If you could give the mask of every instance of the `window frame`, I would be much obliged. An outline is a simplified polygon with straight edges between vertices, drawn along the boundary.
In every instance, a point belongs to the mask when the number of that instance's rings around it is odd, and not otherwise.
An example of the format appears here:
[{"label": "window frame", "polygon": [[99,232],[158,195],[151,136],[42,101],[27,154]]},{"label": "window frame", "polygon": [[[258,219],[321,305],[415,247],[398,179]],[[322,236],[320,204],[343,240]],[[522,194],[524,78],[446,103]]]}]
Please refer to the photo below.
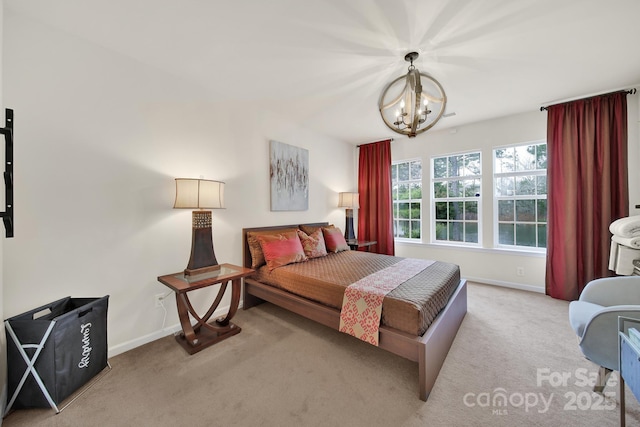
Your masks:
[{"label": "window frame", "polygon": [[[412,212],[411,203],[418,200],[420,204],[420,217],[418,220],[411,218],[402,218],[396,217],[396,205],[400,203],[400,199],[394,199],[395,194],[394,184],[399,183],[398,178],[399,173],[396,173],[396,179],[394,182],[392,170],[391,182],[392,202],[392,216],[394,240],[409,242],[423,242],[424,200],[424,189],[423,178],[424,166],[421,158],[414,158],[396,161],[392,161],[392,169],[402,164],[409,164],[409,180],[400,182],[409,184],[409,199],[403,199],[402,202],[410,203],[409,207],[410,217]],[[410,225],[409,232],[410,236],[413,229],[412,223],[418,222],[418,229],[420,233],[420,237],[416,238],[412,237],[400,237],[396,235],[396,230],[400,228],[398,222],[401,220],[408,220]],[[420,179],[411,179],[411,162],[420,162]],[[419,183],[421,191],[421,199],[416,199],[411,198],[411,184]]]},{"label": "window frame", "polygon": [[[539,240],[538,226],[544,223],[546,233],[548,233],[548,203],[545,215],[545,221],[539,221],[538,200],[548,200],[548,182],[546,181],[548,166],[548,160],[547,141],[544,139],[512,144],[492,148],[492,191],[493,213],[493,247],[497,249],[541,253],[546,253],[547,238],[545,234],[545,247],[538,246]],[[544,143],[547,155],[544,169],[535,168],[518,171],[506,172],[497,172],[496,151],[512,148],[543,145]],[[522,194],[516,195],[514,189],[514,194],[510,196],[498,196],[498,179],[508,177],[512,177],[516,178],[526,176],[545,176],[545,195],[538,194],[538,186],[537,181],[535,187],[535,194],[531,195]],[[515,204],[519,201],[533,200],[535,207],[535,221],[518,221],[516,217],[516,212],[514,209],[514,217],[513,221],[505,221],[500,219],[499,202],[503,200],[513,200],[515,210]],[[515,244],[517,241],[517,224],[526,225],[535,225],[535,230],[536,246],[520,245]],[[514,223],[514,245],[500,243],[500,223]]]},{"label": "window frame", "polygon": [[[431,217],[429,222],[430,226],[431,243],[435,244],[453,246],[482,247],[483,238],[482,233],[483,224],[482,217],[482,184],[483,172],[482,162],[483,154],[481,149],[475,149],[461,152],[445,153],[431,156],[430,163],[430,170],[431,180],[429,188],[430,192],[429,196]],[[442,201],[451,202],[463,202],[463,217],[461,221],[453,221],[447,217],[446,223],[457,222],[463,223],[463,241],[449,239],[449,228],[447,228],[447,240],[437,239],[437,222],[442,222],[437,219],[437,203]],[[449,189],[449,185],[447,185],[447,198],[436,198],[436,183],[441,182],[450,182],[464,180],[468,180],[473,179],[478,181],[474,196],[449,197],[448,193]],[[449,159],[459,156],[467,156],[470,155],[478,155],[479,175],[472,175],[450,176],[448,169]],[[477,226],[477,242],[472,242],[466,241],[466,224],[475,222]],[[447,158],[447,177],[436,177],[436,159]],[[476,202],[476,220],[464,219],[465,202],[472,202]]]}]

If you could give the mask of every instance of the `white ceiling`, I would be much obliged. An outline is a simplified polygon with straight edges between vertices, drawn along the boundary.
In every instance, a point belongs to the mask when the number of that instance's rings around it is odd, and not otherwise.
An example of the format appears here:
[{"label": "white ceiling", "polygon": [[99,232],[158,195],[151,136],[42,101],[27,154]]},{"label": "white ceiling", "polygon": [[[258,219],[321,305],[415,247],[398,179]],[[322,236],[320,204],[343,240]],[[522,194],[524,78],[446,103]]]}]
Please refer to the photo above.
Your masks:
[{"label": "white ceiling", "polygon": [[361,143],[395,135],[381,121],[377,107],[381,89],[392,79],[407,72],[404,54],[415,49],[421,54],[416,67],[438,79],[448,95],[447,113],[456,112],[455,116],[442,119],[434,130],[516,113],[538,110],[540,106],[557,101],[625,88],[640,82],[640,0],[234,0],[4,0],[5,12],[23,15],[203,86],[213,102],[247,101],[247,111],[269,104],[292,120],[349,143]]}]

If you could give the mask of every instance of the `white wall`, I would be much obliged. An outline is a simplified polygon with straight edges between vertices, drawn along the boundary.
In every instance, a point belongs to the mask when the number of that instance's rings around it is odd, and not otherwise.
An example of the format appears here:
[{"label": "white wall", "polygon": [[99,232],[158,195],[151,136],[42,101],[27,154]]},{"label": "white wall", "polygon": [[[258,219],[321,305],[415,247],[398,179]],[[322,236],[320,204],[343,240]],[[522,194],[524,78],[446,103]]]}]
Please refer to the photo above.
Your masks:
[{"label": "white wall", "polygon": [[[456,247],[431,244],[430,226],[431,214],[428,207],[423,207],[423,244],[396,242],[396,254],[400,256],[429,258],[452,262],[460,264],[463,277],[473,280],[530,290],[544,292],[546,259],[544,254],[493,249],[492,149],[500,146],[542,140],[546,140],[546,112],[534,111],[471,124],[454,129],[428,132],[413,139],[397,138],[392,146],[392,156],[394,161],[417,158],[421,158],[423,165],[423,194],[427,195],[430,184],[430,160],[432,156],[481,149],[483,174],[482,191],[482,248]],[[633,207],[640,203],[640,170],[637,166],[640,162],[640,136],[638,119],[639,115],[640,95],[629,95],[628,100],[629,144],[629,175],[630,215],[640,214],[640,210]],[[516,267],[524,268],[525,276],[517,276]]]},{"label": "white wall", "polygon": [[[344,222],[344,211],[337,208],[337,193],[355,188],[353,173],[354,151],[351,145],[324,137],[287,120],[287,108],[295,108],[295,103],[261,105],[219,104],[209,101],[216,98],[201,88],[130,59],[5,11],[4,87],[6,103],[15,109],[17,118],[15,157],[16,190],[15,195],[16,237],[5,242],[4,259],[4,314],[6,318],[68,295],[77,297],[110,295],[108,332],[110,356],[168,333],[162,330],[164,311],[154,307],[153,295],[169,290],[156,280],[157,276],[182,270],[187,264],[191,241],[191,212],[172,209],[175,177],[203,177],[226,181],[226,209],[213,211],[214,244],[218,262],[242,263],[241,228],[246,227],[319,221]],[[305,212],[269,212],[269,142],[270,138],[310,150],[310,207]],[[165,327],[178,324],[173,296],[170,296]],[[213,299],[215,288],[196,292],[200,309]]]}]

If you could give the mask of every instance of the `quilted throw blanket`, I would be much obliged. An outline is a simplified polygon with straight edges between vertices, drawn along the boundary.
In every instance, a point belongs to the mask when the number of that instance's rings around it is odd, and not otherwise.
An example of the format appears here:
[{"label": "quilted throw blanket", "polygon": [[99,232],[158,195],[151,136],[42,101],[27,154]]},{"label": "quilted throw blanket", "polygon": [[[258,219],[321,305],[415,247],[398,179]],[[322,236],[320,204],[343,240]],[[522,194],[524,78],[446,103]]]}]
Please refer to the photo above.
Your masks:
[{"label": "quilted throw blanket", "polygon": [[379,328],[381,319],[382,305],[385,296],[399,285],[410,279],[434,263],[436,261],[407,258],[391,266],[378,271],[348,286],[345,290],[340,318],[340,331],[351,335],[375,346],[379,346]]}]

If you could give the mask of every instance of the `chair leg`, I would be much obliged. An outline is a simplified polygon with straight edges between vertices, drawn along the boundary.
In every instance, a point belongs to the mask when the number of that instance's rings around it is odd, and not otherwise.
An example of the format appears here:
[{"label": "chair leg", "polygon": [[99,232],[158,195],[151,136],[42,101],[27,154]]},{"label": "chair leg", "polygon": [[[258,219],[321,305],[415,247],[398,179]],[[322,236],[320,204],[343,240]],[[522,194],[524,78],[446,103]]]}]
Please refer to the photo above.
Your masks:
[{"label": "chair leg", "polygon": [[602,394],[607,382],[608,378],[612,371],[612,370],[601,366],[599,369],[597,378],[596,383],[593,388],[594,392]]}]

